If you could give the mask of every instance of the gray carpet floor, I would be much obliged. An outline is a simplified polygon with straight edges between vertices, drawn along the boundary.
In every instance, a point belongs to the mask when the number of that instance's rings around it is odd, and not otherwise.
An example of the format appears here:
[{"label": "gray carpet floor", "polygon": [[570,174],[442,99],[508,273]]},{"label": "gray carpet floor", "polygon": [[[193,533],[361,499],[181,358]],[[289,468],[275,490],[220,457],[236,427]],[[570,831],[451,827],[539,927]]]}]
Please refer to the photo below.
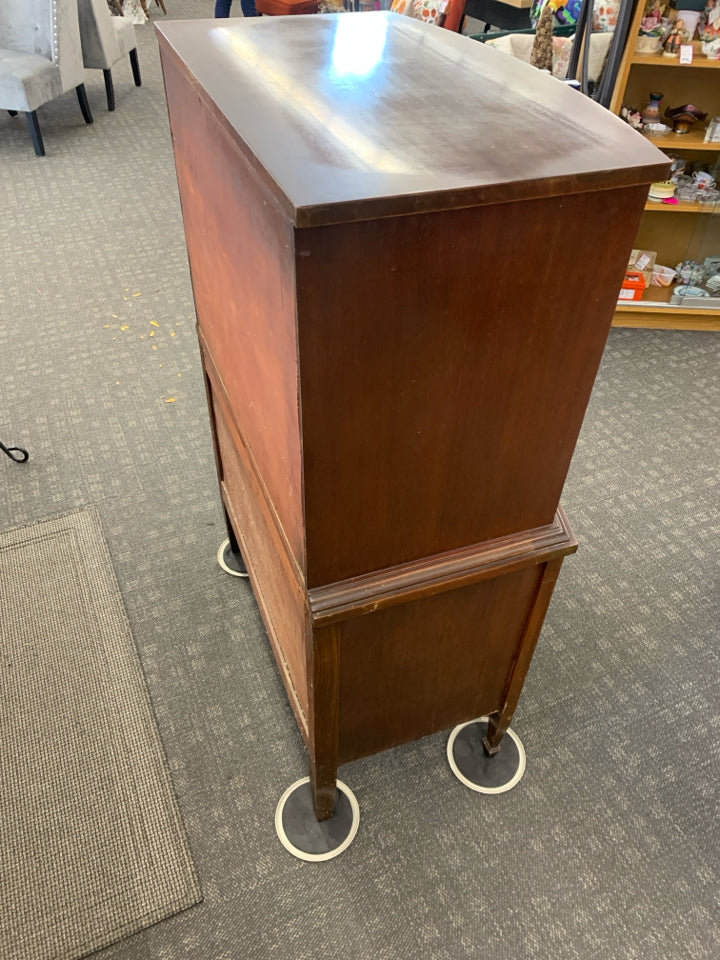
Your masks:
[{"label": "gray carpet floor", "polygon": [[[303,864],[286,854],[274,835],[274,806],[286,786],[306,773],[306,757],[248,585],[224,575],[214,561],[223,532],[193,319],[193,308],[157,50],[152,26],[137,27],[144,84],[135,90],[127,66],[115,69],[117,111],[106,113],[101,75],[87,80],[96,123],[86,128],[72,94],[40,110],[48,156],[35,159],[21,118],[0,117],[0,439],[28,446],[32,459],[23,467],[0,457],[0,528],[23,524],[87,505],[98,506],[134,635],[137,642],[206,901],[102,952],[112,960],[316,960],[344,956],[360,960],[526,960],[713,960],[720,955],[718,780],[720,592],[718,588],[720,338],[707,333],[613,330],[563,499],[582,546],[562,572],[514,724],[528,751],[527,773],[514,792],[483,798],[460,786],[447,767],[443,733],[344,767],[340,774],[358,796],[362,814],[359,834],[349,851],[328,864]],[[173,17],[207,16],[212,0],[168,0]]]}]

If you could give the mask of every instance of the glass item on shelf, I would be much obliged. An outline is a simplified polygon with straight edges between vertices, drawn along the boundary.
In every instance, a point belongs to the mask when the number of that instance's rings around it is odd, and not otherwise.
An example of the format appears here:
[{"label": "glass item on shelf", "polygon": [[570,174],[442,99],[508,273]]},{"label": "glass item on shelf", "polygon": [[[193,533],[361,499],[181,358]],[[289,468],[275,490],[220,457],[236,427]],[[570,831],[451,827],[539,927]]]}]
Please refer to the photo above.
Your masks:
[{"label": "glass item on shelf", "polygon": [[[715,116],[710,121],[707,128],[704,140],[707,142],[720,142],[720,116]],[[720,39],[718,42],[718,48],[720,52]]]},{"label": "glass item on shelf", "polygon": [[646,136],[653,138],[658,138],[666,136],[667,134],[671,132],[671,127],[661,122],[644,123],[643,132]]},{"label": "glass item on shelf", "polygon": [[698,193],[698,186],[690,177],[682,176],[678,178],[676,186],[676,195],[679,201],[696,201]]},{"label": "glass item on shelf", "polygon": [[684,285],[692,285],[701,283],[705,275],[705,268],[704,264],[693,260],[686,260],[676,265],[677,280]]},{"label": "glass item on shelf", "polygon": [[667,108],[665,111],[665,117],[673,121],[673,129],[675,133],[685,134],[688,133],[695,123],[706,119],[707,114],[692,104],[687,104],[673,108]]},{"label": "glass item on shelf", "polygon": [[660,92],[649,92],[649,101],[641,113],[644,124],[657,123],[661,121],[661,105],[664,94]]}]

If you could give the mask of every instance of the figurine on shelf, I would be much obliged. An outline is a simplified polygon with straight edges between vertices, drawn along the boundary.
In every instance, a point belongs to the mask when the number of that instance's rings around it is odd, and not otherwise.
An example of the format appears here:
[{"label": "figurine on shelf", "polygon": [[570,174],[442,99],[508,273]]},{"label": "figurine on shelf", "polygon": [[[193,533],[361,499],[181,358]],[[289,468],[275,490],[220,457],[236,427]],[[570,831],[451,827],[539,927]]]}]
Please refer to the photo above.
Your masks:
[{"label": "figurine on shelf", "polygon": [[687,41],[687,32],[685,28],[684,20],[678,18],[665,41],[663,55],[667,57],[679,57],[680,46]]},{"label": "figurine on shelf", "polygon": [[623,105],[620,111],[620,117],[634,129],[640,131],[642,130],[644,125],[641,112],[634,108]]},{"label": "figurine on shelf", "polygon": [[720,39],[720,0],[708,0],[704,12],[704,26],[701,32],[701,38],[708,44]]},{"label": "figurine on shelf", "polygon": [[641,31],[645,33],[650,33],[662,25],[663,9],[660,3],[655,2],[646,4],[645,15],[641,22]]}]

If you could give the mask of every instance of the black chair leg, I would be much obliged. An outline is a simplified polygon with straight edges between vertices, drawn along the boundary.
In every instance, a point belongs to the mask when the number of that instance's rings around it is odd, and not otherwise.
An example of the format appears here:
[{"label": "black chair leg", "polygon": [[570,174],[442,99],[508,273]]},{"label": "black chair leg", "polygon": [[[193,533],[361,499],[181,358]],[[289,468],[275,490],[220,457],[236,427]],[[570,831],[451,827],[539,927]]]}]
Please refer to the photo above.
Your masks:
[{"label": "black chair leg", "polygon": [[18,111],[12,110],[8,110],[9,115],[12,117],[16,117],[18,113]]},{"label": "black chair leg", "polygon": [[45,156],[45,150],[36,111],[25,113],[29,130],[35,151],[37,156]]},{"label": "black chair leg", "polygon": [[75,88],[78,100],[85,122],[89,124],[93,123],[93,118],[91,113],[89,104],[84,84],[81,84]]},{"label": "black chair leg", "polygon": [[129,56],[135,85],[138,87],[142,84],[138,59],[137,50],[136,48],[130,51]]},{"label": "black chair leg", "polygon": [[103,69],[103,73],[104,77],[108,108],[109,111],[115,111],[115,100],[114,89],[111,71],[110,69]]}]

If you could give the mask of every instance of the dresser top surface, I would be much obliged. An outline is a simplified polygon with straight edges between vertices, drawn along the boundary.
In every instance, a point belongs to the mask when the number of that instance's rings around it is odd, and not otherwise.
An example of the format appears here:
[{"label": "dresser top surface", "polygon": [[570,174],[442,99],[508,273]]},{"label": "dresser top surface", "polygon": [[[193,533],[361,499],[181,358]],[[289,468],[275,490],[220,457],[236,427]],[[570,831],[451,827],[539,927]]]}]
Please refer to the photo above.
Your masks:
[{"label": "dresser top surface", "polygon": [[667,175],[667,160],[657,148],[615,116],[547,74],[472,39],[394,13],[369,13],[179,21],[157,25],[164,57],[173,50],[187,76],[219,116],[224,116],[232,136],[269,182],[298,227],[528,198],[647,183]]}]

